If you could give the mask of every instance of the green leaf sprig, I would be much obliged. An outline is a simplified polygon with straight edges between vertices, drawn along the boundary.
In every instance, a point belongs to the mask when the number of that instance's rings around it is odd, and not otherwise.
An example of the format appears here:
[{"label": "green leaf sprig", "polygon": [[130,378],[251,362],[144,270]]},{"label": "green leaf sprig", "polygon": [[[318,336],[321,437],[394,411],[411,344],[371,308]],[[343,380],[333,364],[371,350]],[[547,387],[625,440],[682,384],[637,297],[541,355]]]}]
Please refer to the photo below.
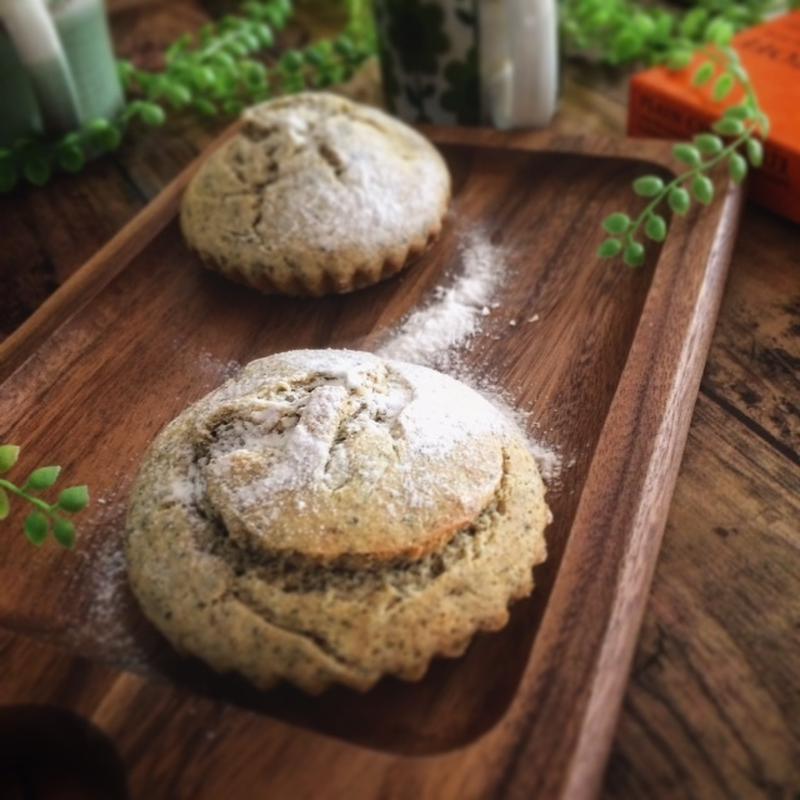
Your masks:
[{"label": "green leaf sprig", "polygon": [[165,69],[159,73],[138,69],[127,61],[120,64],[122,78],[128,91],[140,95],[150,101],[165,103],[177,110],[191,109],[206,117],[235,116],[247,105],[264,100],[274,95],[298,92],[308,88],[324,88],[347,80],[361,63],[374,52],[374,44],[364,32],[360,15],[352,14],[346,30],[335,39],[318,42],[303,49],[286,50],[273,64],[267,65],[253,55],[274,45],[276,33],[285,26],[293,11],[291,0],[250,0],[241,6],[245,16],[226,16],[218,22],[206,25],[196,35],[184,34],[166,52]]},{"label": "green leaf sprig", "polygon": [[129,61],[120,61],[118,65],[122,82],[127,91],[179,111],[191,109],[204,116],[233,115],[239,112],[245,103],[264,99],[267,95],[266,66],[252,55],[273,47],[277,33],[284,28],[293,11],[291,0],[250,0],[242,5],[242,15],[229,15],[201,27],[196,34],[186,33],[179,37],[165,52],[165,68],[160,71],[150,71],[138,68]]},{"label": "green leaf sprig", "polygon": [[769,135],[769,119],[759,105],[757,96],[736,52],[729,45],[703,50],[708,57],[695,71],[692,82],[697,86],[713,85],[712,96],[718,102],[724,101],[737,86],[743,91],[743,101],[726,109],[719,120],[712,125],[713,132],[699,134],[689,143],[678,143],[673,148],[674,158],[689,168],[667,183],[655,175],[644,175],[633,182],[634,193],[650,201],[634,219],[622,212],[614,212],[604,220],[603,227],[610,236],[598,248],[600,258],[613,258],[621,255],[625,263],[635,268],[644,262],[646,251],[641,235],[655,242],[663,242],[668,232],[667,219],[658,211],[665,203],[676,215],[688,214],[693,201],[709,206],[715,195],[714,184],[709,174],[718,164],[727,163],[729,177],[739,185],[748,174],[749,166],[758,167],[763,163],[763,145],[760,138]]},{"label": "green leaf sprig", "polygon": [[347,80],[376,49],[370,8],[367,0],[348,0],[349,20],[343,33],[334,39],[314,43],[301,50],[288,50],[269,66],[255,57],[273,48],[276,36],[285,26],[293,13],[292,0],[247,0],[241,4],[241,11],[204,26],[195,34],[184,34],[166,49],[164,70],[146,71],[125,60],[118,61],[120,77],[130,101],[116,119],[94,119],[79,130],[57,138],[27,137],[0,151],[0,193],[8,192],[23,180],[38,186],[44,185],[58,168],[67,172],[79,172],[88,159],[114,150],[121,144],[131,122],[139,121],[149,126],[163,125],[168,112],[193,112],[206,117],[233,117],[247,105],[276,95],[297,92],[307,88],[324,88]]},{"label": "green leaf sprig", "polygon": [[115,150],[119,147],[130,124],[137,120],[149,126],[163,125],[165,114],[161,107],[150,102],[135,100],[127,105],[115,119],[98,118],[90,121],[80,129],[54,139],[33,136],[20,139],[10,147],[0,148],[0,194],[12,190],[21,179],[37,186],[43,186],[57,169],[72,173],[79,172],[90,158]]},{"label": "green leaf sprig", "polygon": [[710,132],[675,146],[674,156],[689,168],[667,184],[659,176],[647,175],[633,182],[634,192],[650,201],[635,219],[622,212],[615,212],[604,221],[604,229],[610,236],[599,246],[598,255],[604,258],[620,257],[631,266],[640,266],[645,260],[644,240],[663,241],[668,231],[667,219],[658,209],[665,201],[675,214],[686,214],[694,201],[707,205],[712,201],[716,190],[709,174],[718,163],[727,162],[729,175],[736,183],[745,179],[749,166],[758,167],[763,161],[763,145],[759,138],[768,135],[769,121],[760,105],[748,74],[730,42],[738,31],[764,21],[768,16],[800,6],[800,0],[700,0],[687,12],[671,11],[632,0],[561,0],[561,30],[563,46],[568,55],[580,57],[613,67],[642,63],[682,70],[690,67],[699,51],[706,56],[692,78],[696,86],[708,86],[712,100],[724,102],[737,87],[741,89],[745,101],[726,110]]},{"label": "green leaf sprig", "polygon": [[[33,508],[26,518],[24,524],[25,535],[32,544],[40,546],[44,543],[50,533],[58,544],[66,548],[74,548],[75,538],[75,526],[65,515],[75,514],[86,508],[90,501],[88,488],[84,485],[73,486],[61,490],[55,503],[48,503],[37,495],[53,487],[57,481],[61,470],[61,466],[43,466],[32,471],[20,487],[6,478],[0,478],[0,521],[8,517],[11,509],[11,499],[14,495],[29,503]],[[6,444],[0,446],[0,475],[8,472],[17,462],[20,450],[16,445]]]},{"label": "green leaf sprig", "polygon": [[562,46],[567,55],[616,67],[639,63],[652,64],[669,63],[674,66],[687,67],[696,47],[712,42],[727,44],[735,33],[764,21],[771,15],[800,6],[799,0],[698,0],[689,11],[683,12],[633,0],[559,0]]}]

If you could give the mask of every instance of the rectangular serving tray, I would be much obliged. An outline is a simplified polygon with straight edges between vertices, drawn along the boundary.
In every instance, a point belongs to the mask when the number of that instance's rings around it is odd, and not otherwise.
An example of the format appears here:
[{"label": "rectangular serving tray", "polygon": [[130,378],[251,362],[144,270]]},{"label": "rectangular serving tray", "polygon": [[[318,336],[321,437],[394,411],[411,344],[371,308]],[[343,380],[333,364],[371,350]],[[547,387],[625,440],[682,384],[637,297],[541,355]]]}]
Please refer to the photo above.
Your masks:
[{"label": "rectangular serving tray", "polygon": [[[79,548],[72,554],[50,545],[35,551],[20,534],[22,509],[5,525],[0,568],[0,639],[4,654],[0,703],[46,703],[80,714],[107,735],[122,759],[134,797],[250,798],[271,797],[592,797],[602,777],[719,303],[742,199],[732,186],[707,209],[673,221],[668,239],[639,270],[596,260],[602,218],[634,203],[629,182],[645,170],[670,174],[670,145],[660,142],[519,136],[469,129],[426,129],[447,159],[454,179],[453,210],[437,243],[410,268],[383,284],[345,296],[303,300],[262,296],[203,270],[182,242],[176,219],[181,193],[197,164],[188,169],[47,301],[0,349],[0,439],[24,445],[20,472],[45,461],[63,464],[64,481],[89,483],[95,502],[79,519]],[[558,449],[566,466],[547,496],[555,518],[547,533],[550,557],[537,571],[534,596],[515,605],[506,630],[477,638],[462,659],[437,662],[416,685],[389,679],[365,695],[338,688],[312,699],[289,687],[258,693],[236,677],[216,675],[194,660],[179,658],[144,619],[126,588],[121,546],[127,493],[144,450],[164,423],[223,380],[234,364],[299,346],[375,349],[406,314],[424,303],[460,269],[459,238],[477,228],[510,252],[510,271],[480,335],[462,355],[469,367],[501,387],[530,417],[533,433]]]}]

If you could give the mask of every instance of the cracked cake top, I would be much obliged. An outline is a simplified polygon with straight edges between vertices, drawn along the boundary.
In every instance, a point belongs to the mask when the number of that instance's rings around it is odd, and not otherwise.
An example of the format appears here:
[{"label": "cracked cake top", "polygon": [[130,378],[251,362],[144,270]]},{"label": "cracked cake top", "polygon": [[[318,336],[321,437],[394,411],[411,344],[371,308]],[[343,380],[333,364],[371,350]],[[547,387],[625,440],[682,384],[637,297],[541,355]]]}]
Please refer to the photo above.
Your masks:
[{"label": "cracked cake top", "polygon": [[213,268],[234,279],[267,292],[319,295],[334,292],[344,292],[377,282],[401,269],[438,234],[449,199],[451,178],[435,147],[410,127],[376,109],[327,93],[304,93],[254,106],[244,113],[241,132],[209,158],[187,188],[181,210],[181,225],[188,244]]}]

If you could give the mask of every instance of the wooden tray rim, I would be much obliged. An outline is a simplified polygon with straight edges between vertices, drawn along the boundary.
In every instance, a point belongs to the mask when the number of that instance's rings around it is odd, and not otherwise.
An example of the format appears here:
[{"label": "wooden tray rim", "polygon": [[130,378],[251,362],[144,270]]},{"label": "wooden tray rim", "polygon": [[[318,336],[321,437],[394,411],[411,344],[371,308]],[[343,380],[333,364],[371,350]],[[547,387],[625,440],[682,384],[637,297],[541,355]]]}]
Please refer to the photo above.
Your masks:
[{"label": "wooden tray rim", "polygon": [[[494,726],[462,747],[431,756],[392,756],[404,761],[447,759],[459,754],[496,751],[504,730],[529,723],[527,732],[514,748],[514,763],[505,780],[505,790],[521,791],[531,782],[518,765],[541,763],[536,744],[552,722],[550,710],[530,722],[531,713],[547,707],[546,694],[558,677],[557,665],[578,647],[567,641],[577,601],[565,596],[568,574],[580,576],[596,538],[598,525],[610,524],[624,555],[616,561],[617,580],[602,614],[600,648],[588,662],[587,680],[575,694],[576,713],[562,724],[559,743],[547,751],[558,760],[543,796],[578,798],[592,797],[600,781],[622,699],[657,553],[691,417],[680,410],[695,399],[719,305],[742,200],[741,190],[730,185],[713,206],[693,221],[676,220],[660,253],[622,372],[602,428],[552,590],[514,698]],[[236,132],[238,124],[231,127],[78,270],[13,334],[0,344],[0,383],[5,382],[62,324],[92,301],[175,217],[183,189],[206,157]],[[663,141],[554,136],[548,133],[509,134],[487,129],[454,129],[428,126],[422,129],[434,142],[645,161],[675,171],[670,144]],[[627,435],[643,412],[661,419],[650,437],[632,446]],[[656,355],[668,355],[666,381],[650,393],[644,391]],[[697,240],[705,242],[704,267],[691,270],[688,245]],[[622,490],[632,497],[607,519],[607,495]],[[666,318],[681,334],[676,347],[658,326]],[[618,472],[609,472],[609,454]],[[609,474],[617,476],[609,489]]]}]

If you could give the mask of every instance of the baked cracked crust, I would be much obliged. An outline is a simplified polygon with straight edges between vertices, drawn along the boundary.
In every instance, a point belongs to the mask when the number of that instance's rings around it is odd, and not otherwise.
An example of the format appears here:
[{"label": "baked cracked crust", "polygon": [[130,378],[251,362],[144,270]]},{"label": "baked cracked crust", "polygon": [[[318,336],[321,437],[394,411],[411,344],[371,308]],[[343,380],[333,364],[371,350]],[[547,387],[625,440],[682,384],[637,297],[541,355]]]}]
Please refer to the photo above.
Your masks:
[{"label": "baked cracked crust", "polygon": [[550,520],[540,475],[522,434],[497,409],[468,387],[433,370],[354,351],[291,351],[251,362],[240,374],[180,414],[159,435],[148,452],[134,488],[127,519],[127,550],[130,583],[145,613],[179,650],[200,657],[219,671],[237,671],[265,689],[283,678],[314,694],[336,681],[364,691],[387,673],[412,681],[423,676],[432,657],[461,655],[476,631],[501,629],[508,619],[508,604],[532,591],[532,567],[545,559],[544,529]]},{"label": "baked cracked crust", "polygon": [[376,109],[327,93],[304,93],[261,104],[244,112],[242,131],[208,159],[187,188],[181,208],[181,225],[186,241],[210,268],[265,292],[298,295],[317,295],[346,292],[377,282],[399,271],[438,235],[449,202],[451,178],[441,156],[426,139],[401,122]]}]

